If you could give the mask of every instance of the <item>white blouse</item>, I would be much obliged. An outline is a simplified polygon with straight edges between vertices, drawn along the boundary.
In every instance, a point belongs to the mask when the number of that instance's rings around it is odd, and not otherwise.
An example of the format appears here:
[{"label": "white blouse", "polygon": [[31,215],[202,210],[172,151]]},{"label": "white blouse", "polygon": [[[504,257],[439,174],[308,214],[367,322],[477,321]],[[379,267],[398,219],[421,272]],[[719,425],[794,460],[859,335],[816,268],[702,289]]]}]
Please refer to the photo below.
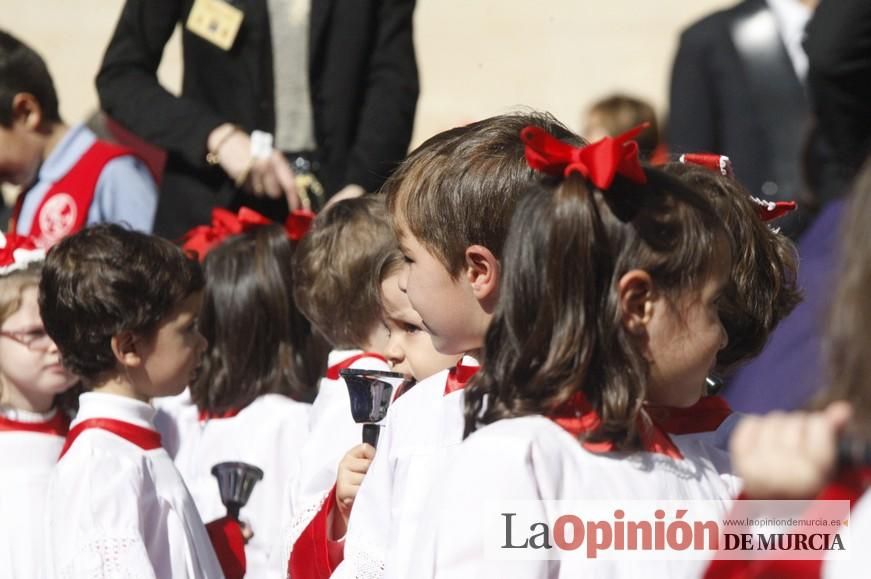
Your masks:
[{"label": "white blouse", "polygon": [[[46,544],[50,578],[221,578],[223,574],[195,504],[171,458],[163,447],[147,450],[118,435],[102,429],[92,428],[82,432],[58,463],[50,479],[48,492]],[[88,419],[113,419],[153,431],[155,410],[147,403],[111,394],[87,393],[80,396],[80,410],[71,428]]]}]

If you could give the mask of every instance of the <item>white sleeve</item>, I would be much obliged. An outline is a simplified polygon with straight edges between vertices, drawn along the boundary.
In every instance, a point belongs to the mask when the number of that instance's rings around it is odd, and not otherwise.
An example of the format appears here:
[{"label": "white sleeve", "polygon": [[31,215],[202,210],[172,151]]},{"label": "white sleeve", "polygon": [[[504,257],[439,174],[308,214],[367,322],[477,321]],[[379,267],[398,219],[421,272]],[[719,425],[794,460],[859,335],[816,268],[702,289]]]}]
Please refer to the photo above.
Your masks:
[{"label": "white sleeve", "polygon": [[158,577],[155,566],[148,553],[142,531],[145,526],[142,509],[157,499],[140,465],[103,456],[91,465],[61,463],[50,484],[47,520],[48,550],[53,576],[60,579],[89,577],[109,579],[120,578],[150,579]]}]

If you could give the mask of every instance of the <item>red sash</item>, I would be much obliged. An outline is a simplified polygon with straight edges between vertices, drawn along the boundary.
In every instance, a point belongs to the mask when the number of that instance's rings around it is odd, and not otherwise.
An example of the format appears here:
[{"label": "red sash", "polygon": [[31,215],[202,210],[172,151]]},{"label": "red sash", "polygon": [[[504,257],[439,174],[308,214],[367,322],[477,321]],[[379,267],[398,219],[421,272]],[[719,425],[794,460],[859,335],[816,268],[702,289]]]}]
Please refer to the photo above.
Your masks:
[{"label": "red sash", "polygon": [[379,354],[370,352],[364,352],[350,357],[328,368],[325,375],[326,378],[332,380],[338,380],[340,377],[340,370],[349,368],[352,364],[361,359],[367,357],[377,359],[387,363],[387,359]]},{"label": "red sash", "polygon": [[0,432],[5,431],[32,432],[58,436],[62,437],[66,436],[69,430],[69,419],[62,411],[57,411],[55,415],[50,419],[46,421],[33,423],[14,420],[0,416]]},{"label": "red sash", "polygon": [[[28,229],[27,234],[33,237],[38,247],[47,248],[53,245],[63,238],[83,228],[86,223],[89,209],[93,201],[98,180],[106,164],[117,157],[134,154],[131,150],[98,139],[82,156],[68,173],[52,184],[42,200]],[[17,226],[26,192],[20,194],[14,208],[11,227]]]},{"label": "red sash", "polygon": [[161,447],[161,439],[159,433],[151,429],[135,425],[119,420],[104,418],[85,419],[70,430],[60,454],[59,461],[73,444],[80,434],[89,429],[101,429],[112,433],[145,450],[153,450]]},{"label": "red sash", "polygon": [[726,400],[719,396],[705,396],[692,406],[683,408],[677,407],[655,406],[645,406],[645,410],[657,424],[668,433],[677,435],[716,431],[725,420],[733,413]]}]

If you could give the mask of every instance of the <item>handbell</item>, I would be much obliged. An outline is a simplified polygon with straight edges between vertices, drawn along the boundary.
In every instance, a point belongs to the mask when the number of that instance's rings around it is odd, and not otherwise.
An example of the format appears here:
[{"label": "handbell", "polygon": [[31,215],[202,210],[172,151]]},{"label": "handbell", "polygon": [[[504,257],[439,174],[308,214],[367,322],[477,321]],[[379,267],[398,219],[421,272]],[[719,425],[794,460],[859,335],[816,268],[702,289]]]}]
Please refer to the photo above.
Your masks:
[{"label": "handbell", "polygon": [[227,509],[228,516],[238,521],[240,510],[246,505],[257,482],[262,480],[264,473],[260,468],[243,462],[222,462],[213,466],[211,472],[217,479],[221,501]]},{"label": "handbell", "polygon": [[363,424],[363,442],[376,447],[381,428],[377,423],[385,418],[394,392],[400,388],[407,379],[402,373],[385,371],[358,369],[343,369],[339,373],[345,381],[348,389],[352,416],[355,422]]}]

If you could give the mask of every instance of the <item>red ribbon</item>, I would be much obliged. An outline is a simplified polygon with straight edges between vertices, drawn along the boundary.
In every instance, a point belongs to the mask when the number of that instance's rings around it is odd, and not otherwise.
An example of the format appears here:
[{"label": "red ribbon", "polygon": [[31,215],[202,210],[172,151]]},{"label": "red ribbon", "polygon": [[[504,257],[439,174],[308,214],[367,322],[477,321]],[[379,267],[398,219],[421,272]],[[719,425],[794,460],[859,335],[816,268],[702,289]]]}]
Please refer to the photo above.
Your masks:
[{"label": "red ribbon", "polygon": [[[594,431],[601,426],[601,418],[582,393],[576,392],[571,399],[554,410],[548,417],[568,432],[577,437]],[[638,424],[643,451],[662,454],[675,459],[682,459],[683,455],[671,439],[669,435],[654,423],[649,423],[643,419],[643,415],[639,415]],[[615,445],[610,441],[594,442],[585,442],[581,445],[590,452],[597,453],[612,452],[616,451]]]},{"label": "red ribbon", "polygon": [[295,241],[300,241],[308,232],[316,215],[310,210],[303,209],[292,211],[289,215],[285,222],[285,229],[290,240]]},{"label": "red ribbon", "polygon": [[[731,161],[727,156],[714,154],[700,153],[688,153],[680,156],[679,163],[697,165],[719,173],[724,176],[734,177]],[[797,204],[791,201],[766,202],[751,196],[757,210],[757,213],[762,221],[769,222],[797,209]]]},{"label": "red ribbon", "polygon": [[701,153],[688,153],[680,156],[679,161],[683,164],[691,164],[701,166],[715,172],[717,172],[724,176],[733,176],[733,169],[731,161],[728,156],[715,154]]},{"label": "red ribbon", "polygon": [[14,231],[10,231],[5,238],[5,246],[0,249],[0,267],[10,266],[15,263],[14,252],[19,249],[30,250],[38,249],[33,240],[30,236],[20,236]]},{"label": "red ribbon", "polygon": [[525,153],[528,164],[533,169],[554,175],[566,177],[573,172],[578,172],[600,190],[607,190],[613,182],[614,177],[618,174],[635,183],[642,184],[646,183],[646,177],[638,157],[638,145],[632,139],[648,127],[650,123],[644,123],[616,137],[606,137],[587,146],[576,147],[557,139],[540,127],[528,126],[521,131],[521,138],[526,145]]},{"label": "red ribbon", "polygon": [[[247,207],[243,207],[235,214],[223,208],[213,208],[212,213],[212,221],[210,225],[197,226],[185,234],[183,238],[183,248],[186,252],[195,254],[201,262],[209,252],[230,237],[244,233],[274,223],[270,219]],[[285,223],[285,228],[288,238],[293,241],[299,241],[308,231],[315,216],[313,212],[306,210],[296,210],[291,212]]]}]

